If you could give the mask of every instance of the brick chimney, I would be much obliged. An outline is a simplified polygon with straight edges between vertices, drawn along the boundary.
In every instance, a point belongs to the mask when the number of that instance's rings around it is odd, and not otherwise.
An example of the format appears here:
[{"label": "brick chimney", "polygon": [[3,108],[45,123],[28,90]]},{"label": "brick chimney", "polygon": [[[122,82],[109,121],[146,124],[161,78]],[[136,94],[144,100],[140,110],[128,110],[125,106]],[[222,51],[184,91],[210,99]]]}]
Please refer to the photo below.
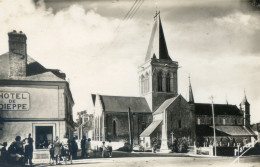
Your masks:
[{"label": "brick chimney", "polygon": [[25,34],[21,31],[19,33],[14,30],[13,32],[8,33],[9,39],[9,56],[10,70],[9,75],[10,77],[15,76],[22,76],[20,77],[26,76],[27,58],[27,47],[26,42],[27,38]]}]

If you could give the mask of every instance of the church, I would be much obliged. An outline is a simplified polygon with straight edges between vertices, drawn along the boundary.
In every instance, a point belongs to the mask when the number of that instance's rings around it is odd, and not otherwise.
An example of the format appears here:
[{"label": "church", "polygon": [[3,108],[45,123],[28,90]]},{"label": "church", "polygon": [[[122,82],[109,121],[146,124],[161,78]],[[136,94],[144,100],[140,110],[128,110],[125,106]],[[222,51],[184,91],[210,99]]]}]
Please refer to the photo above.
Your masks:
[{"label": "church", "polygon": [[[167,150],[173,138],[187,138],[189,145],[210,143],[213,139],[213,125],[212,104],[202,103],[195,103],[192,90],[191,81],[189,84],[189,99],[185,99],[178,91],[178,70],[179,66],[178,62],[172,59],[168,51],[162,24],[160,14],[156,13],[147,51],[143,64],[138,68],[139,80],[139,97],[120,96],[115,96],[96,94],[92,94],[92,98],[94,106],[94,135],[93,139],[99,141],[105,141],[109,140],[114,141],[128,142],[133,139],[134,144],[142,145],[146,148],[152,147],[152,142],[155,138],[161,142],[160,150]],[[245,137],[249,142],[256,136],[250,127],[250,105],[245,96],[238,109],[237,105],[223,104],[213,104],[215,115],[214,119],[216,127],[216,136],[218,145],[230,144],[231,142],[236,143],[240,143]]]}]

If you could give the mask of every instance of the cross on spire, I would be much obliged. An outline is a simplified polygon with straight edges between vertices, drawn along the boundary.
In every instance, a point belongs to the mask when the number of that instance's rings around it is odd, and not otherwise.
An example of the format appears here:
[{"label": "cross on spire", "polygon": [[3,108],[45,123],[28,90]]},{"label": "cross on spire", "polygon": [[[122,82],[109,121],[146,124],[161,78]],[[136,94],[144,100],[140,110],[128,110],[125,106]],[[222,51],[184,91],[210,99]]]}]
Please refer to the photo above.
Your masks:
[{"label": "cross on spire", "polygon": [[155,12],[154,20],[156,20],[157,16],[160,15],[160,11],[157,10],[157,7],[156,9],[156,14]]}]

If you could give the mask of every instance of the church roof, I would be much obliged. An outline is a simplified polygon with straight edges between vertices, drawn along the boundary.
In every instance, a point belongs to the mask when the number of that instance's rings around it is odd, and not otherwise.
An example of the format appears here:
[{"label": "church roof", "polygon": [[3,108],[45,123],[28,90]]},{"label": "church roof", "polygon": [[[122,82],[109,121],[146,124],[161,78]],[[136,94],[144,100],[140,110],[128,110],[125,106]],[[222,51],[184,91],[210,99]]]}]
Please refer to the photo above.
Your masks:
[{"label": "church roof", "polygon": [[[255,136],[255,134],[250,128],[243,126],[216,126],[216,136]],[[196,130],[196,134],[199,136],[213,136],[213,128],[212,126],[204,125],[197,125]]]},{"label": "church roof", "polygon": [[165,100],[163,104],[153,113],[153,115],[163,113],[165,109],[166,110],[170,105],[171,104],[179,97],[181,96],[179,94],[178,96]]},{"label": "church roof", "polygon": [[65,74],[60,72],[59,70],[53,69],[48,69],[43,66],[38,62],[34,60],[34,59],[27,55],[27,71],[26,69],[27,75],[25,76],[15,76],[9,77],[9,72],[10,68],[9,63],[9,52],[6,53],[1,55],[0,56],[0,79],[3,80],[16,80],[35,81],[59,81],[64,82],[65,80]]},{"label": "church roof", "polygon": [[[214,114],[217,115],[236,115],[241,116],[242,114],[241,112],[236,105],[222,104],[214,104]],[[211,104],[203,103],[195,103],[195,114],[198,115],[212,115],[212,106]]]},{"label": "church roof", "polygon": [[194,98],[191,84],[190,79],[189,77],[189,103],[194,103]]},{"label": "church roof", "polygon": [[[155,20],[150,38],[148,47],[145,59],[145,62],[149,60],[155,56],[153,55],[157,56],[158,59],[171,60],[172,62],[172,60],[169,55],[166,42],[162,25],[161,21],[160,16],[155,16]],[[159,13],[156,14],[159,15]]]},{"label": "church roof", "polygon": [[[128,112],[129,106],[131,110],[131,112],[136,113],[151,113],[151,111],[149,107],[147,102],[144,97],[138,97],[120,96],[113,96],[103,95],[99,95],[105,112]],[[92,94],[92,99],[95,106],[96,96],[97,95]]]},{"label": "church roof", "polygon": [[156,128],[161,124],[162,120],[154,120],[140,135],[140,137],[149,137]]}]

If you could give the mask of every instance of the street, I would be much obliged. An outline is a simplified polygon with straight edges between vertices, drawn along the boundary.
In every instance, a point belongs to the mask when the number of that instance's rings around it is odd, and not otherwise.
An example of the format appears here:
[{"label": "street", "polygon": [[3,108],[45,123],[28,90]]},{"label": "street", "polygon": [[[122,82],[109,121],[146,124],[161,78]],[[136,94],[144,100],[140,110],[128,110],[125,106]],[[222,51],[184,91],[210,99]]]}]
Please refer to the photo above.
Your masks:
[{"label": "street", "polygon": [[[260,156],[252,156],[244,157],[240,158],[240,164],[235,163],[234,165],[230,164],[235,160],[235,157],[202,157],[196,156],[198,157],[183,155],[179,156],[166,154],[165,155],[159,154],[153,154],[149,153],[145,154],[139,153],[129,153],[130,155],[129,157],[123,156],[129,154],[117,152],[116,155],[122,155],[120,156],[115,156],[112,158],[98,158],[82,159],[74,160],[72,165],[68,164],[71,167],[77,166],[100,167],[126,167],[130,166],[137,167],[145,167],[143,166],[156,167],[160,166],[167,167],[179,167],[177,166],[185,167],[194,166],[203,167],[212,166],[216,167],[223,166],[231,166],[252,167],[260,167]],[[53,166],[48,164],[48,160],[34,160],[34,167],[49,166]],[[66,165],[63,161],[59,166]]]}]

